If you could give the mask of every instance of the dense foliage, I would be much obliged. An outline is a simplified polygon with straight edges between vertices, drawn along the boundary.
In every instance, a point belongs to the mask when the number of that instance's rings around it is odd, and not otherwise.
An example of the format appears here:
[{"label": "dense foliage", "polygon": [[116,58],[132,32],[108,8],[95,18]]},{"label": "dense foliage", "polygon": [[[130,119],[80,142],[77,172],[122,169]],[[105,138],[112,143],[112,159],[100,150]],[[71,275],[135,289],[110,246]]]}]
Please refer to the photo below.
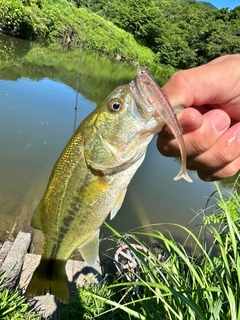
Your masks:
[{"label": "dense foliage", "polygon": [[137,61],[146,64],[160,63],[177,68],[186,68],[196,66],[207,62],[214,58],[224,54],[240,52],[240,5],[231,11],[227,8],[219,10],[210,5],[206,6],[193,0],[141,0],[137,1],[133,0],[114,0],[110,1],[102,0],[0,0],[0,29],[9,31],[14,35],[27,39],[42,39],[53,42],[59,42],[68,48],[76,46],[81,40],[85,47],[118,60]]},{"label": "dense foliage", "polygon": [[43,43],[56,42],[62,45],[67,49],[72,48],[76,48],[81,42],[84,49],[88,49],[102,54],[107,55],[113,59],[119,59],[130,62],[140,60],[142,63],[151,65],[154,61],[155,55],[149,48],[139,45],[131,34],[114,26],[112,22],[106,20],[94,13],[88,12],[86,8],[77,8],[66,0],[6,0],[0,0],[0,29],[13,35],[25,39],[32,40],[45,41]]},{"label": "dense foliage", "polygon": [[186,68],[202,64],[218,56],[230,53],[236,53],[240,52],[240,22],[239,18],[240,14],[240,5],[230,12],[228,9],[215,10],[211,10],[196,1],[170,0],[152,0],[154,1],[141,0],[137,1],[131,0],[124,1],[118,0],[111,1],[103,0],[96,1],[84,0],[79,4],[88,8],[114,23],[121,28],[133,34],[136,39],[143,42],[157,54],[158,61],[165,64],[170,64],[177,68]]}]

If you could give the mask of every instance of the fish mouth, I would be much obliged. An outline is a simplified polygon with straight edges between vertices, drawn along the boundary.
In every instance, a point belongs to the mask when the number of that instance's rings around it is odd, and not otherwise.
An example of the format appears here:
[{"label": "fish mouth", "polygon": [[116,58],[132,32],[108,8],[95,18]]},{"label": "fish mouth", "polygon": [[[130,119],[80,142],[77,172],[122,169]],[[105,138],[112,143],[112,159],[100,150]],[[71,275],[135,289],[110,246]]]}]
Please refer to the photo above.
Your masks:
[{"label": "fish mouth", "polygon": [[156,108],[148,102],[142,89],[137,76],[136,77],[136,78],[129,83],[129,87],[135,101],[138,106],[138,109],[142,116],[146,119],[147,119],[145,127],[149,134],[150,131],[151,132],[155,135],[160,132],[163,126],[162,118],[156,110]]},{"label": "fish mouth", "polygon": [[139,106],[140,106],[142,115],[148,118],[153,116],[155,114],[156,110],[154,106],[149,104],[145,96],[138,80],[138,77],[137,77],[129,83],[129,87],[132,94],[135,100]]}]

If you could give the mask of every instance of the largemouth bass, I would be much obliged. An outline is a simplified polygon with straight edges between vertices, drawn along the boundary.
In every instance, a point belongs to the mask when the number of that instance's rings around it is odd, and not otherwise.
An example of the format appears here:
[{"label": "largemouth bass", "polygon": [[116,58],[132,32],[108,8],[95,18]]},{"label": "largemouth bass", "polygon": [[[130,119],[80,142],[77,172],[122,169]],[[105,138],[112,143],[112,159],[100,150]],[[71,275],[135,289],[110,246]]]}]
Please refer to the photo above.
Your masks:
[{"label": "largemouth bass", "polygon": [[70,295],[65,268],[66,262],[73,251],[78,248],[83,258],[89,265],[93,265],[98,255],[99,239],[99,230],[109,213],[111,218],[116,215],[123,202],[129,182],[143,161],[146,153],[147,147],[152,139],[162,128],[165,124],[165,119],[154,109],[159,106],[151,105],[142,97],[142,88],[139,82],[139,74],[130,84],[116,88],[80,125],[61,154],[53,169],[44,195],[34,213],[32,221],[33,227],[42,231],[44,236],[41,260],[31,279],[26,291],[26,295],[33,296],[49,293],[54,295],[59,300],[65,303],[69,303]]},{"label": "largemouth bass", "polygon": [[85,261],[90,265],[94,263],[98,255],[99,237],[99,230],[109,213],[114,217],[122,204],[129,182],[144,159],[147,147],[154,136],[158,131],[158,123],[154,117],[150,117],[143,104],[139,105],[133,96],[130,84],[117,88],[82,122],[61,154],[53,169],[44,195],[34,213],[31,225],[44,233],[41,261],[34,273],[26,291],[27,296],[43,295],[47,293],[53,294],[59,300],[65,303],[69,301],[69,294],[68,282],[65,270],[66,261],[77,247]]},{"label": "largemouth bass", "polygon": [[144,102],[149,105],[150,111],[151,109],[155,112],[157,112],[164,121],[170,128],[178,143],[181,155],[181,166],[180,171],[174,180],[178,180],[182,178],[189,182],[193,182],[186,171],[186,156],[185,145],[180,126],[177,119],[176,114],[169,101],[160,87],[148,71],[146,67],[139,66],[137,70],[136,84],[138,89],[137,97],[139,100],[139,93]]}]

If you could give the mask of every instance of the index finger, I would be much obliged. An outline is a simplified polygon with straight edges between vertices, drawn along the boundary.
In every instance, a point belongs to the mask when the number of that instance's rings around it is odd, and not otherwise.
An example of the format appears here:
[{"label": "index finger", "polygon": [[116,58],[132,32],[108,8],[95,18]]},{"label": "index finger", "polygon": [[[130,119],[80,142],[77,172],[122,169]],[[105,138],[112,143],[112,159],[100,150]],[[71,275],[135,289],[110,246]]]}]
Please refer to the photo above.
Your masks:
[{"label": "index finger", "polygon": [[240,75],[240,55],[236,54],[223,57],[216,59],[209,63],[196,68],[180,71],[174,74],[163,88],[164,91],[170,102],[173,106],[181,104],[185,106],[185,107],[207,105],[211,107],[211,109],[220,108],[227,112],[231,118],[240,121],[240,91],[239,87]]}]

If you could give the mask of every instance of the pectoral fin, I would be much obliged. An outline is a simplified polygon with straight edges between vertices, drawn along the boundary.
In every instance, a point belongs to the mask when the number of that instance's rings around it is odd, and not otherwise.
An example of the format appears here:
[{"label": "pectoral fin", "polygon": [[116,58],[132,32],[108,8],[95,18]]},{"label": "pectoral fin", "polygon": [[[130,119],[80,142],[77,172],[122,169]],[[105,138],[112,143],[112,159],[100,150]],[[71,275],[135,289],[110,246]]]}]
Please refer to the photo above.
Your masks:
[{"label": "pectoral fin", "polygon": [[123,189],[120,193],[114,206],[112,210],[111,211],[110,215],[110,219],[113,219],[114,218],[121,207],[126,194],[127,188],[125,189]]},{"label": "pectoral fin", "polygon": [[98,256],[99,244],[99,234],[100,230],[98,229],[92,237],[91,237],[82,244],[78,249],[80,252],[84,260],[88,265],[93,266],[96,261]]}]

